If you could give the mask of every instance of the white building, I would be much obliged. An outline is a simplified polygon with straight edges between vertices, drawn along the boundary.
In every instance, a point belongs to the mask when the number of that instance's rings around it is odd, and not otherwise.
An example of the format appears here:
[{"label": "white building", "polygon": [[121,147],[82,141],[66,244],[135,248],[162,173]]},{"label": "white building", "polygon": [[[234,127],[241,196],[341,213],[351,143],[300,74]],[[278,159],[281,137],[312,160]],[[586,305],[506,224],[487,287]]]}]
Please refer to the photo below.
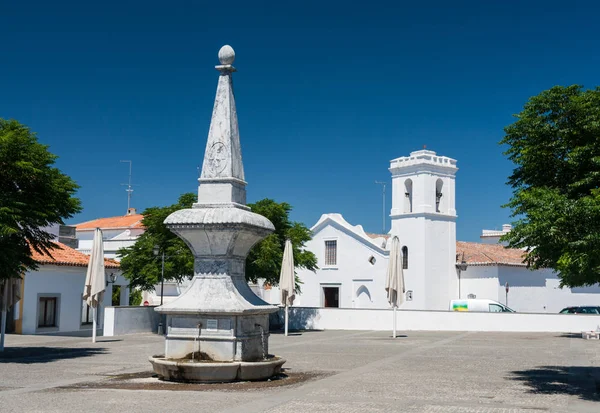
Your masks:
[{"label": "white building", "polygon": [[137,214],[135,208],[130,208],[127,215],[114,217],[101,218],[85,222],[75,225],[76,231],[76,235],[79,244],[77,250],[88,255],[92,253],[91,252],[95,227],[102,229],[105,258],[107,258],[119,260],[117,253],[119,249],[134,245],[139,237],[145,230],[142,224],[143,215]]},{"label": "white building", "polygon": [[[544,312],[555,313],[569,305],[600,305],[600,286],[571,289],[559,289],[559,280],[552,270],[529,271],[522,262],[523,250],[506,248],[498,243],[500,236],[510,230],[510,226],[504,226],[502,231],[483,231],[482,243],[456,242],[455,176],[457,171],[456,160],[445,157],[428,150],[421,150],[391,161],[392,187],[391,234],[367,234],[360,225],[352,226],[339,214],[324,214],[312,228],[314,238],[305,246],[316,254],[319,268],[316,272],[297,270],[301,283],[301,293],[295,301],[294,306],[317,307],[369,308],[389,308],[384,288],[389,253],[387,243],[389,236],[397,235],[403,247],[403,265],[407,294],[402,309],[447,310],[451,299],[466,298],[488,298],[504,303],[519,312]],[[278,288],[260,292],[263,298],[272,303],[278,303]],[[462,271],[456,266],[465,260],[466,270]],[[509,284],[509,293],[505,292],[505,283]]]},{"label": "white building", "polygon": [[[92,326],[92,313],[90,309],[82,298],[89,256],[81,253],[61,243],[57,242],[59,249],[51,250],[51,256],[43,255],[33,251],[33,258],[40,264],[38,271],[29,271],[25,273],[21,287],[21,299],[11,310],[9,326],[9,330],[23,334],[74,333],[88,333]],[[102,328],[103,308],[111,305],[111,286],[125,286],[129,283],[121,276],[118,262],[106,259],[105,263],[107,282],[111,273],[117,277],[114,283],[107,283],[107,288],[98,316],[98,329]],[[125,304],[128,300],[127,288],[121,288],[120,302]]]}]

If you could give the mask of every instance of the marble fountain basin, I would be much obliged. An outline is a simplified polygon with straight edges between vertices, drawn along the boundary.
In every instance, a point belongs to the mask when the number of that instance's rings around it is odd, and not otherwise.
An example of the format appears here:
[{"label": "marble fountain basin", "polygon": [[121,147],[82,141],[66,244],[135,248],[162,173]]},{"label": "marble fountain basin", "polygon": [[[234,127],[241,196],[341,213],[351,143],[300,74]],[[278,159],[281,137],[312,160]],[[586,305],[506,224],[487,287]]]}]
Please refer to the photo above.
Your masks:
[{"label": "marble fountain basin", "polygon": [[167,359],[162,356],[151,356],[149,360],[160,379],[171,381],[203,383],[207,383],[260,380],[265,380],[277,375],[281,372],[281,366],[287,361],[281,357],[271,356],[265,360],[257,361],[213,361],[207,360],[199,361],[195,361],[188,359]]}]

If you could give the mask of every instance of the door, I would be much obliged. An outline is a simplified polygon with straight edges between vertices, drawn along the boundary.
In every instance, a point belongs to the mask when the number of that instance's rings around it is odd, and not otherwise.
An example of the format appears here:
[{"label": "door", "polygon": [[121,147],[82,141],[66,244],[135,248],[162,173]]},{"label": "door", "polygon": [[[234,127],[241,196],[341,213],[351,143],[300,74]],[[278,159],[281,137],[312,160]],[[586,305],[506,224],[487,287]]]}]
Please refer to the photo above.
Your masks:
[{"label": "door", "polygon": [[339,308],[339,287],[323,287],[324,307],[332,307]]}]

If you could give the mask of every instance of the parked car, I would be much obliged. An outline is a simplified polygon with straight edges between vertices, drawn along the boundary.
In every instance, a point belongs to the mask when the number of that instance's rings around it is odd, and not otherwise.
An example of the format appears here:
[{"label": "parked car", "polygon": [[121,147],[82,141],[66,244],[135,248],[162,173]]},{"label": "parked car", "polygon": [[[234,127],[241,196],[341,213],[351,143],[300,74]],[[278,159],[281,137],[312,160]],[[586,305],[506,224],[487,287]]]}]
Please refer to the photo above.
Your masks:
[{"label": "parked car", "polygon": [[567,307],[560,311],[560,314],[595,314],[600,315],[600,306],[573,306],[571,307]]},{"label": "parked car", "polygon": [[462,300],[451,300],[449,311],[470,312],[507,312],[514,313],[515,311],[504,305],[496,301],[488,299],[466,299]]}]

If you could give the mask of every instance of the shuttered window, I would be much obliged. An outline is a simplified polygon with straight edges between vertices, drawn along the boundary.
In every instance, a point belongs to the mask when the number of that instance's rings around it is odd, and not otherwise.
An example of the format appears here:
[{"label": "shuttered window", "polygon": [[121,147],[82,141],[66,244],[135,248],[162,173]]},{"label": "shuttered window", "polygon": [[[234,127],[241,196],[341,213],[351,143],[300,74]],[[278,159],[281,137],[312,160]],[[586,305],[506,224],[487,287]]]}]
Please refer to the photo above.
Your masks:
[{"label": "shuttered window", "polygon": [[326,241],[325,242],[325,266],[333,266],[337,265],[337,241],[335,240],[328,240]]}]

